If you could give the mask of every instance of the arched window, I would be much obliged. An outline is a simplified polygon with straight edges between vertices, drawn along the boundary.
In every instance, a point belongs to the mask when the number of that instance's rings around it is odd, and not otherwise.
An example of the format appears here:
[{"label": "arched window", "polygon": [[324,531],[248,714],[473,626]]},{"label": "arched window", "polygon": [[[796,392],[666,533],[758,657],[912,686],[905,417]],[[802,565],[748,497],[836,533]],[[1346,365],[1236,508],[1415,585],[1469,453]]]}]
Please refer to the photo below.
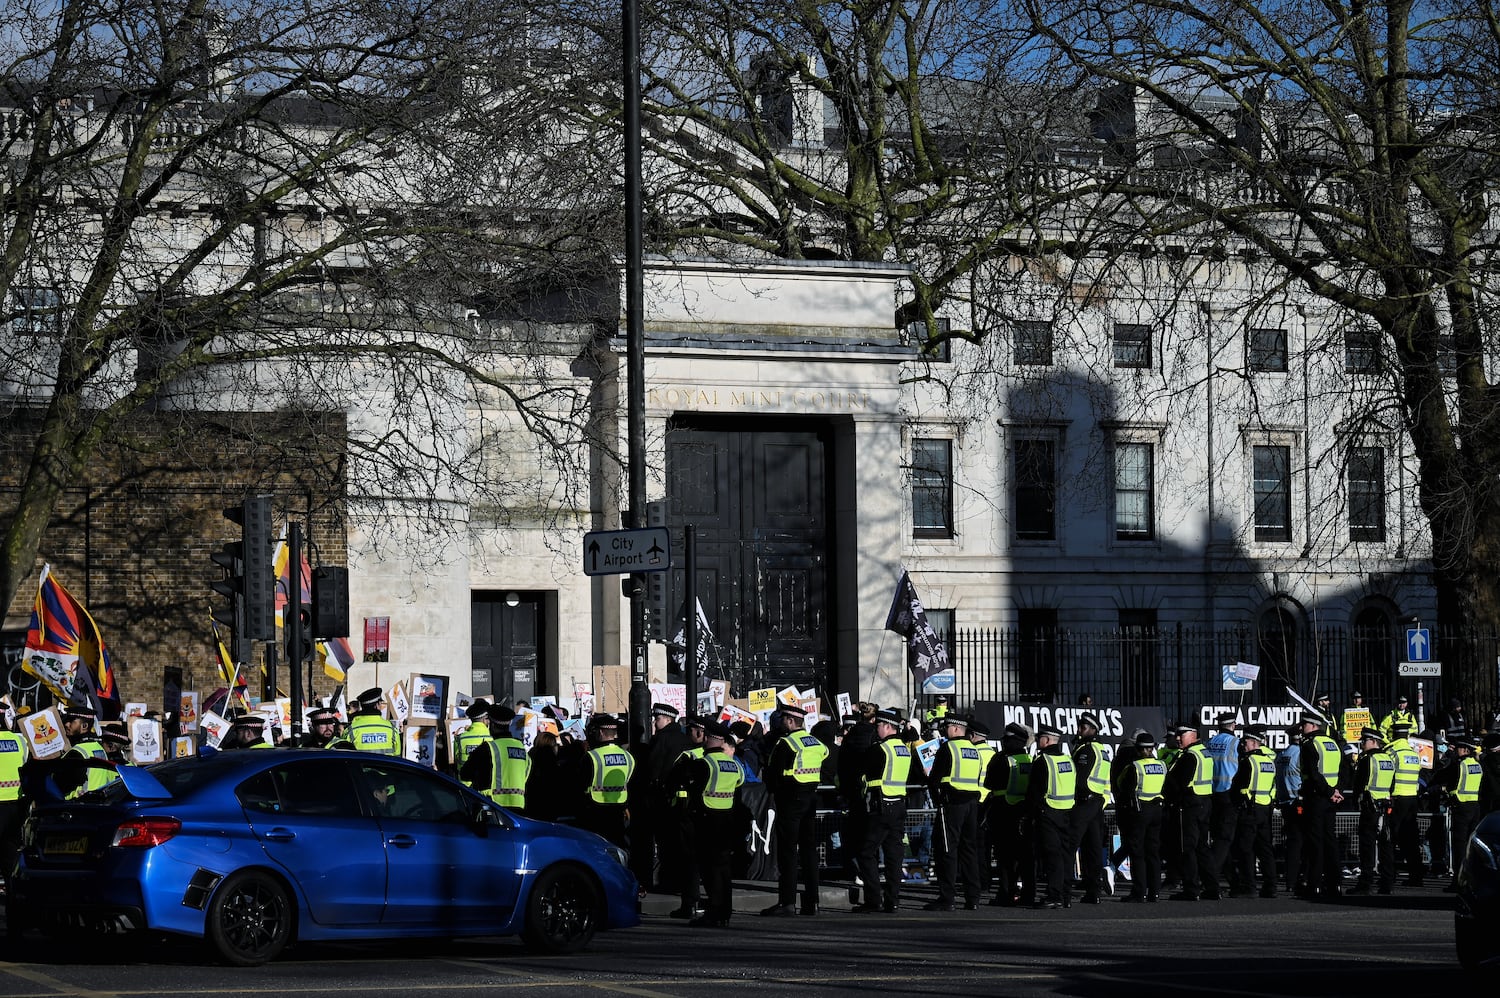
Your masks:
[{"label": "arched window", "polygon": [[1391,703],[1395,634],[1391,614],[1378,607],[1368,607],[1359,611],[1354,618],[1351,640],[1352,674],[1353,690],[1363,693],[1366,705],[1383,705]]},{"label": "arched window", "polygon": [[1258,685],[1262,702],[1268,704],[1283,704],[1288,702],[1287,687],[1296,687],[1296,674],[1298,631],[1297,619],[1291,610],[1282,606],[1273,606],[1262,612],[1257,624],[1257,641],[1260,672]]}]

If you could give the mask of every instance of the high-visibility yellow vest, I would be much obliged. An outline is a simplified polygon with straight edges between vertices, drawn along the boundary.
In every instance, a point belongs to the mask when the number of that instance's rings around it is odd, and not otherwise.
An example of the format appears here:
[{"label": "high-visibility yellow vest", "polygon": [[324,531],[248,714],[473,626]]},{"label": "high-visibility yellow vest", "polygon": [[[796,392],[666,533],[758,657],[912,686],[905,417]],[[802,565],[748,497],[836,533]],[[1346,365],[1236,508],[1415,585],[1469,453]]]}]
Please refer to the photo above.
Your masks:
[{"label": "high-visibility yellow vest", "polygon": [[1162,800],[1167,768],[1166,764],[1158,759],[1148,757],[1134,760],[1131,766],[1134,768],[1136,785],[1135,796],[1138,803],[1150,803]]},{"label": "high-visibility yellow vest", "polygon": [[1365,791],[1372,800],[1383,801],[1388,800],[1392,795],[1397,767],[1396,759],[1387,751],[1377,750],[1370,755]]},{"label": "high-visibility yellow vest", "polygon": [[610,744],[591,748],[588,752],[592,765],[592,776],[589,788],[589,798],[597,804],[622,805],[626,803],[628,794],[627,784],[635,768],[635,760],[628,751],[617,745]]},{"label": "high-visibility yellow vest", "polygon": [[881,778],[867,784],[869,790],[879,793],[882,798],[891,800],[904,798],[907,792],[907,786],[912,758],[911,749],[895,736],[878,742],[878,747],[884,757]]},{"label": "high-visibility yellow vest", "polygon": [[729,810],[733,805],[736,791],[744,783],[744,772],[736,760],[720,752],[706,753],[703,757],[709,766],[709,778],[702,793],[702,804],[704,808],[714,811]]},{"label": "high-visibility yellow vest", "polygon": [[943,747],[949,753],[950,765],[947,773],[940,781],[955,790],[977,793],[982,785],[983,771],[980,753],[973,743],[966,740],[951,740],[945,742]]},{"label": "high-visibility yellow vest", "polygon": [[1330,788],[1338,788],[1342,757],[1340,747],[1330,736],[1318,734],[1312,738],[1312,744],[1316,752],[1318,771]]},{"label": "high-visibility yellow vest", "polygon": [[1396,765],[1392,791],[1392,798],[1414,798],[1418,795],[1421,764],[1421,759],[1419,754],[1406,739],[1398,739],[1389,746],[1387,750],[1394,758]]},{"label": "high-visibility yellow vest", "polygon": [[806,731],[800,730],[788,733],[785,737],[794,750],[793,758],[789,767],[781,774],[799,784],[816,785],[820,779],[822,763],[828,758],[828,748],[823,743]]},{"label": "high-visibility yellow vest", "polygon": [[1195,767],[1194,775],[1190,785],[1192,796],[1207,797],[1212,794],[1213,770],[1213,762],[1202,743],[1196,742],[1184,751],[1193,758]]},{"label": "high-visibility yellow vest", "polygon": [[1059,810],[1072,809],[1076,795],[1076,768],[1072,758],[1058,754],[1044,753],[1039,757],[1045,766],[1047,783],[1045,797],[1045,802],[1048,807]]},{"label": "high-visibility yellow vest", "polygon": [[[1090,771],[1086,775],[1086,786],[1091,793],[1101,796],[1108,802],[1111,796],[1110,792],[1109,765],[1098,743],[1093,742],[1093,760]],[[1081,745],[1074,749],[1075,761],[1078,749]]]},{"label": "high-visibility yellow vest", "polygon": [[1478,800],[1479,789],[1482,773],[1481,764],[1471,756],[1459,760],[1455,765],[1460,766],[1458,780],[1453,795],[1456,802],[1463,803],[1472,803]]},{"label": "high-visibility yellow vest", "polygon": [[1025,800],[1027,794],[1033,761],[1031,756],[1024,752],[1017,752],[1008,756],[1007,784],[1004,797],[1007,804],[1016,805]]},{"label": "high-visibility yellow vest", "polygon": [[[674,768],[690,761],[703,758],[705,754],[703,746],[699,745],[681,752],[673,764]],[[675,792],[675,801],[680,804],[685,804],[690,796],[686,787],[680,785]]]},{"label": "high-visibility yellow vest", "polygon": [[454,741],[454,754],[456,767],[461,768],[473,752],[482,749],[491,739],[491,733],[487,722],[480,720],[474,720],[471,725],[457,736]]},{"label": "high-visibility yellow vest", "polygon": [[[67,796],[72,799],[85,793],[100,789],[120,779],[118,773],[111,770],[90,767],[86,772],[86,782],[70,791]],[[101,742],[91,740],[78,743],[66,754],[99,760],[107,760],[109,754]]]},{"label": "high-visibility yellow vest", "polygon": [[981,774],[980,797],[981,804],[987,800],[990,794],[990,790],[985,784],[983,777],[988,771],[989,766],[998,751],[987,740],[974,743],[980,754],[980,770]]},{"label": "high-visibility yellow vest", "polygon": [[1273,754],[1262,747],[1247,755],[1246,763],[1250,768],[1249,780],[1244,789],[1245,796],[1253,805],[1270,805],[1274,795],[1275,769],[1275,759]]},{"label": "high-visibility yellow vest", "polygon": [[527,782],[531,768],[531,761],[523,743],[517,739],[507,736],[488,740],[487,750],[491,752],[491,786],[482,793],[496,803],[507,807],[524,808]]},{"label": "high-visibility yellow vest", "polygon": [[0,802],[19,800],[20,793],[20,771],[30,755],[25,737],[17,733],[0,731]]},{"label": "high-visibility yellow vest", "polygon": [[394,756],[400,755],[401,750],[400,737],[392,722],[378,715],[370,714],[362,714],[354,717],[350,723],[345,738],[356,750]]}]

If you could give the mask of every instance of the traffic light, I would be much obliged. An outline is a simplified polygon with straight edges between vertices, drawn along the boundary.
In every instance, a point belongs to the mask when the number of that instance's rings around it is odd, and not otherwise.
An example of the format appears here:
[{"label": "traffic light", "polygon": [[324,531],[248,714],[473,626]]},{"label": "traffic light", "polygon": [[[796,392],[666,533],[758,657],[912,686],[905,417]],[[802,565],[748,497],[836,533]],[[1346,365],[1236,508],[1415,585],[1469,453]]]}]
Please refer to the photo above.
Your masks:
[{"label": "traffic light", "polygon": [[263,495],[247,498],[240,506],[227,508],[223,515],[242,526],[239,556],[242,560],[241,589],[244,599],[244,633],[248,640],[273,640],[275,636],[274,598],[275,578],[272,559],[271,520],[271,497]]},{"label": "traffic light", "polygon": [[294,649],[291,628],[286,628],[286,655],[289,662],[299,661],[298,651],[300,651],[300,661],[309,663],[313,659],[315,643],[311,632],[313,609],[311,604],[303,603],[298,606],[297,616],[299,631],[298,649]]},{"label": "traffic light", "polygon": [[218,581],[211,583],[211,588],[216,592],[229,598],[229,605],[225,607],[215,607],[211,613],[213,620],[226,626],[230,631],[228,646],[231,657],[235,663],[244,663],[250,659],[251,645],[245,631],[245,604],[243,590],[243,563],[241,555],[243,546],[242,542],[229,542],[211,556],[212,561],[224,570],[224,576]]},{"label": "traffic light", "polygon": [[[662,642],[671,640],[667,631],[671,624],[667,611],[668,597],[668,572],[644,573],[645,628],[647,641]],[[667,502],[662,500],[647,503],[647,527],[667,527]]]},{"label": "traffic light", "polygon": [[350,632],[349,601],[349,576],[347,568],[338,566],[318,566],[312,571],[310,638],[317,639],[348,637]]}]

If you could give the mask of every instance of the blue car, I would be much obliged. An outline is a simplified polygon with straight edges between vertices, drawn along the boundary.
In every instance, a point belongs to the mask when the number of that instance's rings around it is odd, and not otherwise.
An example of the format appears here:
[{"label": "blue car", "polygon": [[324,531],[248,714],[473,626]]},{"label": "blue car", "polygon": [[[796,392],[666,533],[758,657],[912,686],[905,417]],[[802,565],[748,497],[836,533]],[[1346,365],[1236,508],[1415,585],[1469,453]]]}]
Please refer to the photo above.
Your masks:
[{"label": "blue car", "polygon": [[547,952],[571,952],[586,945],[596,931],[638,925],[637,885],[623,851],[590,832],[520,817],[433,770],[404,760],[355,752],[308,749],[224,752],[142,768],[119,766],[120,780],[76,798],[39,798],[24,825],[21,854],[6,896],[7,929],[12,935],[29,930],[167,933],[205,939],[222,960],[241,967],[263,964],[293,942],[519,934],[530,947]]},{"label": "blue car", "polygon": [[1463,969],[1471,971],[1500,964],[1500,812],[1492,812],[1480,820],[1466,845],[1458,875],[1455,915],[1455,940],[1458,959]]}]

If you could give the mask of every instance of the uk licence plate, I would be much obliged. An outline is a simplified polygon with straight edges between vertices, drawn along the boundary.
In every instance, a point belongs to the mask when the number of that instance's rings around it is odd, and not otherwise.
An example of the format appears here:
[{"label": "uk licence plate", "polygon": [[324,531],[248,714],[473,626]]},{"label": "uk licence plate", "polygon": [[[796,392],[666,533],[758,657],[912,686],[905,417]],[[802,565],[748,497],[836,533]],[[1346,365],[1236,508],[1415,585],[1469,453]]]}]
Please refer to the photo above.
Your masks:
[{"label": "uk licence plate", "polygon": [[87,850],[87,836],[60,836],[54,835],[47,837],[44,843],[43,854],[47,856],[83,856]]}]

